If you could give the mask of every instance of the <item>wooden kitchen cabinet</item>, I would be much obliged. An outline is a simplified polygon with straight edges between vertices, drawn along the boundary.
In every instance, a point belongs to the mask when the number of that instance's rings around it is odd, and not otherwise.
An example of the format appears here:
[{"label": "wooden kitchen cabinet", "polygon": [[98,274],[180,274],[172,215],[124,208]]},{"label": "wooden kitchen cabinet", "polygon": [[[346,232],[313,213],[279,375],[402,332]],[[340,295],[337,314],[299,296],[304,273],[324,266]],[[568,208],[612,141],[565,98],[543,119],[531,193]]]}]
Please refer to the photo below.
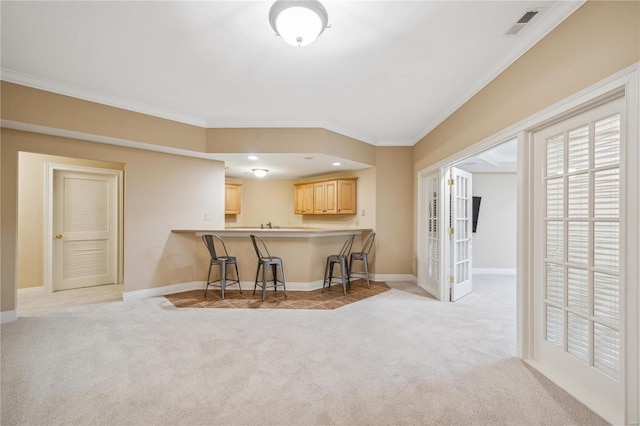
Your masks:
[{"label": "wooden kitchen cabinet", "polygon": [[331,180],[332,181],[317,182],[313,184],[314,188],[314,214],[337,214],[337,181]]},{"label": "wooden kitchen cabinet", "polygon": [[357,214],[357,180],[353,179],[337,179],[337,214]]},{"label": "wooden kitchen cabinet", "polygon": [[241,195],[242,185],[234,183],[225,183],[225,214],[241,214]]},{"label": "wooden kitchen cabinet", "polygon": [[294,198],[294,214],[313,214],[314,204],[313,206],[314,194],[314,187],[313,183],[306,183],[304,184],[298,184],[294,185],[295,189]]},{"label": "wooden kitchen cabinet", "polygon": [[294,211],[295,214],[357,214],[357,209],[356,201],[357,197],[357,178],[333,178],[299,184],[295,184]]}]

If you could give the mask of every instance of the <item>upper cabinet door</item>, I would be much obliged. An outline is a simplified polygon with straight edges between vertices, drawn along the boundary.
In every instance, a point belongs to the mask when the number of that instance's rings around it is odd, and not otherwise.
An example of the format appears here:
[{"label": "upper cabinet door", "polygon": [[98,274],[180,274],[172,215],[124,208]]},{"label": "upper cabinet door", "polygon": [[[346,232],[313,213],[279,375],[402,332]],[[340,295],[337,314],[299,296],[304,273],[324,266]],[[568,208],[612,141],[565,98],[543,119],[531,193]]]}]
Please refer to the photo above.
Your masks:
[{"label": "upper cabinet door", "polygon": [[225,186],[225,214],[241,214],[241,184],[234,184],[227,183]]},{"label": "upper cabinet door", "polygon": [[357,178],[335,178],[301,184],[295,184],[294,211],[297,214],[316,214],[320,215],[333,214],[357,214]]},{"label": "upper cabinet door", "polygon": [[313,214],[314,185],[310,183],[308,184],[299,184],[295,185],[294,204],[294,214]]},{"label": "upper cabinet door", "polygon": [[338,212],[337,199],[338,195],[337,186],[337,181],[325,181],[324,184],[325,204],[323,214],[337,214]]},{"label": "upper cabinet door", "polygon": [[357,214],[357,180],[337,180],[337,214]]}]

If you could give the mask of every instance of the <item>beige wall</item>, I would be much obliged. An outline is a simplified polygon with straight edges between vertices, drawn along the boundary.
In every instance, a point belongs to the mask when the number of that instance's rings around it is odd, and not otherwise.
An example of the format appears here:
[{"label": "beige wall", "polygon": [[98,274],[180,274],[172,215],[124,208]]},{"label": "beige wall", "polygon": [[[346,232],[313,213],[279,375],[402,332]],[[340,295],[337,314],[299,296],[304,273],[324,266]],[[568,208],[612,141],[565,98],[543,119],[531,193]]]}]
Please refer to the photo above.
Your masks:
[{"label": "beige wall", "polygon": [[151,144],[165,147],[205,152],[206,142],[206,130],[202,128],[87,101],[2,81],[1,86],[1,103],[2,119],[10,121],[79,132],[106,137]]},{"label": "beige wall", "polygon": [[[160,153],[5,129],[1,129],[1,153],[2,261],[1,310],[6,311],[15,309],[16,268],[17,260],[16,244],[17,238],[18,155],[20,151],[114,162],[125,164],[124,213],[124,277],[125,291],[132,291],[203,279],[198,273],[196,263],[196,252],[200,249],[195,238],[170,232],[175,228],[224,227],[224,165],[220,162]],[[212,222],[204,222],[204,212],[214,212]]]},{"label": "beige wall", "polygon": [[[325,174],[302,180],[240,179],[228,179],[227,182],[242,183],[242,213],[238,215],[226,215],[225,222],[227,226],[257,226],[271,221],[274,226],[288,227],[292,226],[319,227],[348,226],[369,228],[374,229],[376,224],[376,168],[368,168],[360,170],[340,173]],[[354,215],[294,215],[294,183],[330,177],[358,177],[357,186],[357,199],[358,213]],[[362,217],[362,210],[366,212]]]},{"label": "beige wall", "polygon": [[315,128],[221,128],[217,129],[207,129],[207,152],[214,153],[232,153],[236,152],[247,153],[322,153],[347,159],[370,165],[375,165],[376,155],[374,146],[346,136],[325,129]]},{"label": "beige wall", "polygon": [[18,288],[26,288],[44,285],[44,258],[44,206],[45,192],[44,188],[45,176],[45,163],[50,163],[120,170],[124,170],[124,164],[118,163],[44,155],[21,152],[19,153],[18,178],[18,209],[17,276]]},{"label": "beige wall", "polygon": [[640,61],[640,2],[588,1],[574,13],[477,94],[414,146],[414,163],[417,172],[532,115],[561,100],[635,63]]},{"label": "beige wall", "polygon": [[380,274],[414,274],[413,243],[413,192],[412,147],[378,147],[376,162],[377,181],[376,190],[376,214],[375,271]]},{"label": "beige wall", "polygon": [[472,268],[479,268],[516,269],[516,223],[517,177],[515,173],[473,173],[472,187],[473,195],[482,197],[478,222],[477,231],[473,236],[472,259]]},{"label": "beige wall", "polygon": [[279,226],[283,227],[300,225],[299,220],[293,212],[294,195],[293,180],[275,180],[267,179],[242,179],[242,209],[240,215],[226,215],[225,220],[227,226],[257,226],[271,222],[273,226]]}]

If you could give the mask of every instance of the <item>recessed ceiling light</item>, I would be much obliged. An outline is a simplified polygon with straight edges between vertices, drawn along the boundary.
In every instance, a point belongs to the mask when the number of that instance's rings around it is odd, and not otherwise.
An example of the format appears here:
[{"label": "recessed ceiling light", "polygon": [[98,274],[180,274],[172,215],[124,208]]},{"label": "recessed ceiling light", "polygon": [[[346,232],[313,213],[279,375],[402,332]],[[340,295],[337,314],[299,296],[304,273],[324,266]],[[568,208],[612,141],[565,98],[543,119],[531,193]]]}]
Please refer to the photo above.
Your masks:
[{"label": "recessed ceiling light", "polygon": [[258,157],[254,155],[250,155],[249,157],[248,155],[248,159],[254,161],[254,160],[258,160]]},{"label": "recessed ceiling light", "polygon": [[342,164],[339,162],[335,162],[331,164],[334,166],[339,166]]}]

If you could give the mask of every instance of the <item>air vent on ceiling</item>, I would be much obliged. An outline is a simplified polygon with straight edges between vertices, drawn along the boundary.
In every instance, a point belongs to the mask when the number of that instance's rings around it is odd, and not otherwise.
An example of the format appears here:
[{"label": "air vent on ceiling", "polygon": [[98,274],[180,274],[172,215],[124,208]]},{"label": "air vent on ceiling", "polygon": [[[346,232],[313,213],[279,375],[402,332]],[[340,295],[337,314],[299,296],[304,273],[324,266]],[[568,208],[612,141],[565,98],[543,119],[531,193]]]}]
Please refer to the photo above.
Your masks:
[{"label": "air vent on ceiling", "polygon": [[514,36],[520,32],[524,27],[528,23],[538,14],[538,10],[531,10],[525,12],[517,21],[506,33],[505,35],[510,36]]}]

